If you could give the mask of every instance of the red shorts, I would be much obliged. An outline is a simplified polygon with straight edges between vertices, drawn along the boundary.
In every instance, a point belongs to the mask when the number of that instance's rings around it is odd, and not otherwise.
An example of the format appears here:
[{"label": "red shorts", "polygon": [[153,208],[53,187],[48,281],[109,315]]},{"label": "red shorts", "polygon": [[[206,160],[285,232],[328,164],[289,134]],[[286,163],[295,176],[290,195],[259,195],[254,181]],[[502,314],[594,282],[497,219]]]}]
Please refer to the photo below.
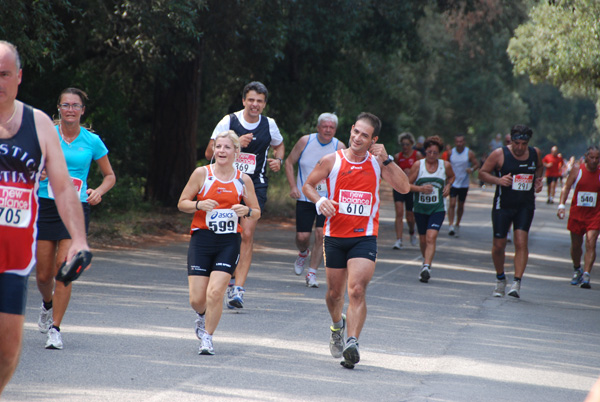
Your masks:
[{"label": "red shorts", "polygon": [[581,236],[585,235],[587,231],[592,230],[600,230],[600,219],[579,220],[569,217],[567,227],[568,230],[573,233]]}]

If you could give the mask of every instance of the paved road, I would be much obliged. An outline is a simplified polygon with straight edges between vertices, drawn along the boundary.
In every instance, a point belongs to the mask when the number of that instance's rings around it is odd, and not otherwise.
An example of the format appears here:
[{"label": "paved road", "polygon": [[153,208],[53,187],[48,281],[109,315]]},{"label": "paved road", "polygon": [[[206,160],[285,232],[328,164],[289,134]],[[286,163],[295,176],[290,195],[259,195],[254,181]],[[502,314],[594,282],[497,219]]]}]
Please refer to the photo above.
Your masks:
[{"label": "paved road", "polygon": [[186,243],[138,250],[97,250],[93,267],[75,285],[72,302],[62,327],[65,350],[57,351],[44,350],[45,337],[36,330],[40,296],[31,278],[22,359],[3,397],[8,401],[222,401],[237,400],[270,401],[280,400],[425,401],[582,401],[600,372],[600,282],[593,278],[591,291],[568,285],[571,271],[566,223],[555,219],[555,206],[546,205],[540,197],[531,235],[529,264],[522,286],[522,299],[491,297],[495,281],[490,256],[491,237],[490,210],[492,189],[471,189],[460,239],[448,238],[446,225],[441,232],[430,284],[421,284],[417,279],[421,261],[417,247],[394,251],[392,202],[387,202],[382,211],[377,271],[368,291],[369,316],[360,340],[362,360],[353,371],[345,369],[328,353],[329,319],[324,302],[325,286],[311,290],[292,272],[294,228],[286,224],[259,225],[255,257],[246,289],[246,307],[238,312],[225,311],[214,339],[216,356],[197,356],[198,341],[193,334],[194,316],[188,304],[185,264]]}]

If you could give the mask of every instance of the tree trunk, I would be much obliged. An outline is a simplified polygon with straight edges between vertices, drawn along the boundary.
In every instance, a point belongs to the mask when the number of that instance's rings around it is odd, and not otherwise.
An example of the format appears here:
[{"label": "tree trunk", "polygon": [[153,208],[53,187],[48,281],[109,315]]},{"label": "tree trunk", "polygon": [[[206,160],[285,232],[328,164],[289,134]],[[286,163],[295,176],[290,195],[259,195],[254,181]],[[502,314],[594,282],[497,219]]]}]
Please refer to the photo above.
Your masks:
[{"label": "tree trunk", "polygon": [[152,150],[146,192],[146,197],[168,207],[175,207],[181,193],[196,165],[196,142],[198,122],[198,107],[200,95],[200,74],[201,58],[197,57],[192,60],[181,64],[176,70],[176,76],[172,82],[162,84],[158,76],[154,96],[154,109],[152,127]]}]

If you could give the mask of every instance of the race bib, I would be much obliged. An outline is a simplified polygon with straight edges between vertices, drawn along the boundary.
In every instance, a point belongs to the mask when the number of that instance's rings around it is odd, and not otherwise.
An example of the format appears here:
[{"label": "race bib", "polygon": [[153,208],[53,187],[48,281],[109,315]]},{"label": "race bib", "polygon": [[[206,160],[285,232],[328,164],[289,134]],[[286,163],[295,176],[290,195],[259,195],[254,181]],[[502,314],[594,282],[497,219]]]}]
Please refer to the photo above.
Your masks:
[{"label": "race bib", "polygon": [[428,194],[423,193],[419,193],[419,203],[422,204],[435,204],[439,203],[440,199],[439,194],[439,188],[435,187],[433,187],[433,189],[432,193]]},{"label": "race bib", "polygon": [[229,234],[237,232],[238,218],[237,214],[233,210],[229,209],[215,209],[210,212],[207,212],[205,221],[208,228],[212,231],[217,234]]},{"label": "race bib", "polygon": [[5,186],[0,186],[0,226],[7,226],[19,228],[24,228],[28,227],[31,221],[32,213],[31,199],[32,195],[32,189],[24,189]]},{"label": "race bib", "polygon": [[322,193],[327,193],[328,189],[327,186],[326,179],[324,179],[317,184],[316,187],[317,192]]},{"label": "race bib", "polygon": [[[72,182],[75,188],[78,198],[79,200],[80,198],[83,181],[77,178],[71,177]],[[50,199],[55,199],[54,194],[51,186],[49,182],[48,187],[48,195]]]},{"label": "race bib", "polygon": [[577,206],[582,207],[596,207],[597,197],[597,193],[595,192],[579,192],[577,198]]},{"label": "race bib", "polygon": [[517,174],[513,176],[512,189],[516,191],[528,191],[532,189],[534,180],[534,174]]},{"label": "race bib", "polygon": [[368,192],[345,190],[340,190],[339,203],[339,212],[343,214],[359,216],[370,216],[372,207],[373,195]]},{"label": "race bib", "polygon": [[243,152],[239,154],[234,163],[234,166],[239,170],[247,174],[254,174],[256,167],[256,155],[249,153],[243,153]]}]

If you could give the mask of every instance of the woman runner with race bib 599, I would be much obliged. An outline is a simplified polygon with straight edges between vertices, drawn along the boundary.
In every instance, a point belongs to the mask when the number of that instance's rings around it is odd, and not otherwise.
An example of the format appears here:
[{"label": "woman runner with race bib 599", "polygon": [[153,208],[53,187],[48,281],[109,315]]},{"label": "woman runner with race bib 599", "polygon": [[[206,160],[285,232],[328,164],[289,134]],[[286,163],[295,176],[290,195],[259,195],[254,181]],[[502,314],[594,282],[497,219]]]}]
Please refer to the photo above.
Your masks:
[{"label": "woman runner with race bib 599", "polygon": [[201,341],[199,354],[214,355],[212,336],[221,318],[223,299],[227,286],[239,260],[242,229],[239,220],[258,220],[261,214],[253,183],[249,176],[235,168],[234,163],[240,151],[239,137],[230,129],[217,135],[213,144],[215,163],[195,169],[181,195],[178,205],[180,211],[195,214],[191,226],[191,236],[188,253],[188,276],[190,304],[197,314],[195,333]]}]

